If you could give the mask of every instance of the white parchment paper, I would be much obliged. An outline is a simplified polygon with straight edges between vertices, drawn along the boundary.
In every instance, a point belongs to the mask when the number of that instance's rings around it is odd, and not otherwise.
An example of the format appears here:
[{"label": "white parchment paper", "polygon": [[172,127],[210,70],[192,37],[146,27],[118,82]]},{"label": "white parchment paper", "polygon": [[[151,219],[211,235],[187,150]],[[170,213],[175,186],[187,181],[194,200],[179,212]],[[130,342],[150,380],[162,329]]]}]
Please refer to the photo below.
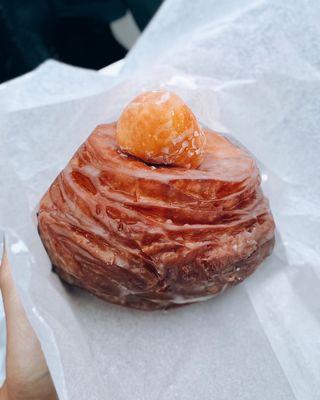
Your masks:
[{"label": "white parchment paper", "polygon": [[[6,233],[10,263],[28,315],[39,337],[58,391],[60,399],[169,400],[214,399],[313,400],[320,397],[320,132],[320,3],[315,0],[197,1],[169,0],[164,4],[135,47],[129,54],[119,77],[111,77],[49,61],[30,74],[0,86],[0,228]],[[65,287],[51,271],[50,263],[38,237],[34,211],[39,200],[52,181],[78,147],[98,123],[115,120],[125,104],[140,91],[161,87],[174,90],[184,98],[202,122],[214,129],[229,132],[253,152],[261,162],[264,189],[270,199],[278,230],[275,252],[251,278],[213,300],[172,311],[147,313],[125,309],[105,303],[82,291]]]}]

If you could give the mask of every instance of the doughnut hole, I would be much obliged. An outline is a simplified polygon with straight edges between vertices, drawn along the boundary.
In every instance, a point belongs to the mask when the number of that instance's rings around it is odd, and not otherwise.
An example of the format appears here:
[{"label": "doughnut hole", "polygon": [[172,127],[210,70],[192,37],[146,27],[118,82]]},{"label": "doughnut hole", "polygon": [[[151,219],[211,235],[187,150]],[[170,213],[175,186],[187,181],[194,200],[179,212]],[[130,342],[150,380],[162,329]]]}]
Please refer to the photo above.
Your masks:
[{"label": "doughnut hole", "polygon": [[150,92],[142,93],[129,103],[122,113],[117,123],[117,138],[120,149],[125,152],[141,159],[147,163],[180,166],[186,168],[197,168],[202,162],[206,138],[196,118],[188,106],[184,103],[182,99],[175,94],[167,91],[152,91]]}]

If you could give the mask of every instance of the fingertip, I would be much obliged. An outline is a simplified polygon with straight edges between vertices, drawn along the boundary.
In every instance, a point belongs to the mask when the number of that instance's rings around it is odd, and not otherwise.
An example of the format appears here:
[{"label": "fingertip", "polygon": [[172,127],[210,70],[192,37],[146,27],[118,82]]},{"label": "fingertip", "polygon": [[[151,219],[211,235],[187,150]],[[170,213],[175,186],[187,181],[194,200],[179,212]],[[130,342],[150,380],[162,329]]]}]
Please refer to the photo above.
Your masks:
[{"label": "fingertip", "polygon": [[10,273],[8,260],[6,246],[6,242],[5,235],[3,235],[2,244],[2,252],[0,266],[0,289],[3,295],[4,295],[4,290],[9,284],[11,280],[10,277]]},{"label": "fingertip", "polygon": [[3,235],[1,247],[1,261],[0,265],[1,267],[3,263],[4,263],[6,255],[6,248],[5,233],[3,233]]},{"label": "fingertip", "polygon": [[5,234],[3,234],[2,242],[1,247],[1,254],[0,271],[0,275],[1,275],[4,268],[7,263],[7,259],[6,244]]}]

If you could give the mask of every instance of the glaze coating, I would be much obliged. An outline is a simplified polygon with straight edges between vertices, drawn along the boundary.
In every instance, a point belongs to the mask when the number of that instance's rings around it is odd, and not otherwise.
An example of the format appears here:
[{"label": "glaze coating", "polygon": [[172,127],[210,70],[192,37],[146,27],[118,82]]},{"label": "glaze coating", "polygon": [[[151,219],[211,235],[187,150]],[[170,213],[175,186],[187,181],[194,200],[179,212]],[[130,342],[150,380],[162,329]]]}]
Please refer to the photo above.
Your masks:
[{"label": "glaze coating", "polygon": [[119,151],[116,140],[116,124],[106,124],[97,127],[58,176],[42,199],[39,207],[38,218],[40,236],[57,273],[68,282],[83,288],[108,301],[123,305],[147,310],[167,308],[210,298],[229,286],[239,283],[254,271],[264,258],[270,254],[273,248],[275,227],[268,203],[260,188],[260,176],[256,162],[248,152],[222,135],[209,130],[204,130],[207,142],[202,163],[198,169],[149,165],[138,159]]}]

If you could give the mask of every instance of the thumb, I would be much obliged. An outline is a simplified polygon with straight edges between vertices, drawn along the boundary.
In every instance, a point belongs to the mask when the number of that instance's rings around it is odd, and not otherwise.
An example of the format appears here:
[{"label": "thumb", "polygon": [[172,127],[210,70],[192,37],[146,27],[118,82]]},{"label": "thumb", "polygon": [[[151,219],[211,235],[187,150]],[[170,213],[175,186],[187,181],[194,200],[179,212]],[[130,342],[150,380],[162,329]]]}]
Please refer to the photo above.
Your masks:
[{"label": "thumb", "polygon": [[10,379],[12,371],[19,367],[20,361],[26,351],[26,347],[29,347],[29,343],[31,340],[31,347],[34,348],[37,344],[37,339],[31,326],[27,319],[16,288],[14,283],[10,266],[8,260],[4,241],[3,248],[4,246],[0,270],[0,287],[2,294],[4,308],[6,321],[7,337],[7,346],[6,359],[7,379]]},{"label": "thumb", "polygon": [[20,316],[23,311],[22,306],[19,300],[17,291],[14,285],[10,267],[8,261],[5,244],[5,239],[3,239],[3,252],[0,267],[0,289],[2,294],[7,326],[7,331],[11,324],[12,320],[15,319],[15,314]]},{"label": "thumb", "polygon": [[5,387],[8,393],[12,394],[12,398],[19,398],[28,399],[31,393],[33,398],[42,399],[57,398],[54,389],[44,356],[38,339],[27,318],[16,288],[13,279],[4,242],[3,247],[4,247],[0,270],[0,287],[2,294],[6,320],[7,336],[6,363],[6,378]]}]

